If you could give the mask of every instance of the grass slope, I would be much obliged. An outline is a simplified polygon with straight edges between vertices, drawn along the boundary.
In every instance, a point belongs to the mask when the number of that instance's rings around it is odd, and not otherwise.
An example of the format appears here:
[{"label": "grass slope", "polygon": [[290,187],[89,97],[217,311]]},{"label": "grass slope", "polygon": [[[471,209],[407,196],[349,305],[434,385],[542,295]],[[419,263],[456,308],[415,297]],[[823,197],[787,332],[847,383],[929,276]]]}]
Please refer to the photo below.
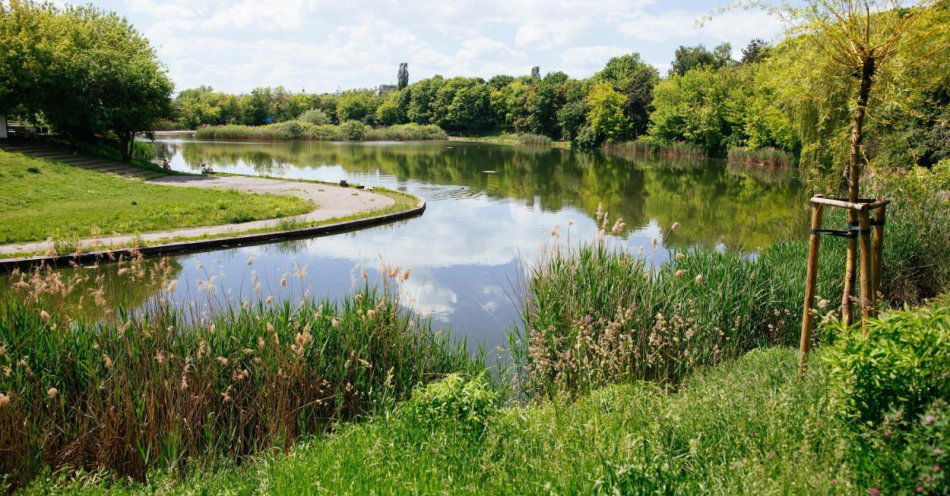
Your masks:
[{"label": "grass slope", "polygon": [[563,398],[499,410],[486,421],[484,432],[474,436],[464,421],[447,421],[435,427],[413,415],[391,415],[301,444],[289,455],[269,456],[247,467],[200,472],[182,482],[171,475],[154,477],[148,485],[129,484],[98,476],[84,476],[67,483],[56,475],[37,482],[23,494],[63,493],[104,494],[160,493],[165,494],[628,494],[860,494],[841,464],[845,445],[825,397],[825,377],[814,369],[803,382],[795,378],[796,353],[790,349],[755,350],[742,358],[693,377],[674,393],[648,383],[606,387],[574,401]]},{"label": "grass slope", "polygon": [[261,195],[154,185],[85,170],[55,162],[31,158],[24,155],[0,151],[0,244],[41,240],[51,237],[58,239],[82,238],[115,232],[126,234],[233,223],[303,214],[314,208],[311,203],[297,198],[272,195]]}]

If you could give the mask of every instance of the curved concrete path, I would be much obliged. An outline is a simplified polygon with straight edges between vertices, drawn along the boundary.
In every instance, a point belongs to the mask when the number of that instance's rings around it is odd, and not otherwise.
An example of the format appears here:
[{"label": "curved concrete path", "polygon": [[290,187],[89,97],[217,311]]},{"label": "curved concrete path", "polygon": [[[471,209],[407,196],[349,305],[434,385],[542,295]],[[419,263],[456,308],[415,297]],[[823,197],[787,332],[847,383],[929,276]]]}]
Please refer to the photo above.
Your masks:
[{"label": "curved concrete path", "polygon": [[[292,195],[312,202],[318,207],[310,213],[291,217],[203,227],[178,229],[137,235],[122,235],[83,239],[77,243],[84,249],[108,246],[125,245],[138,239],[150,243],[171,238],[192,238],[206,236],[224,237],[237,236],[246,231],[274,227],[287,220],[308,223],[361,214],[390,207],[395,204],[395,200],[387,196],[369,191],[324,184],[242,176],[192,176],[160,174],[146,179],[145,183],[185,187],[231,190],[255,194],[267,193],[279,195]],[[0,245],[0,255],[10,256],[19,253],[37,253],[49,251],[54,243],[43,241],[28,243]],[[48,156],[40,155],[36,158],[58,159]],[[9,151],[20,151],[4,147]]]}]

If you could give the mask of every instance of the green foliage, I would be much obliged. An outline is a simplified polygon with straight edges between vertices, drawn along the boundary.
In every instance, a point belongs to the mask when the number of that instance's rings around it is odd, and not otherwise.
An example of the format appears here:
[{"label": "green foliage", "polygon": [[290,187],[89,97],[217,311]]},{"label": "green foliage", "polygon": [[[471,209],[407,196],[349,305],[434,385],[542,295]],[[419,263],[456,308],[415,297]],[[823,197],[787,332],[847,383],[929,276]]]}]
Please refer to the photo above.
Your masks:
[{"label": "green foliage", "polygon": [[204,140],[238,140],[261,141],[306,140],[339,141],[385,140],[389,141],[426,140],[440,140],[447,139],[446,133],[436,125],[421,126],[416,124],[408,124],[379,128],[371,128],[356,120],[337,125],[314,125],[304,121],[289,121],[263,126],[250,126],[230,125],[203,127],[196,131],[196,138]]},{"label": "green foliage", "polygon": [[108,135],[118,140],[123,159],[131,159],[133,139],[136,133],[150,130],[156,122],[171,114],[170,97],[172,85],[148,41],[123,18],[90,6],[58,9],[51,5],[17,1],[0,7],[0,86],[13,91],[1,93],[0,109],[22,108],[29,118],[39,112],[56,133],[82,140],[91,140],[97,136]]},{"label": "green foliage", "polygon": [[366,133],[366,126],[361,122],[357,120],[350,120],[340,124],[340,135],[344,140],[355,141],[362,141]]},{"label": "green foliage", "polygon": [[266,493],[284,495],[324,491],[334,494],[605,494],[651,494],[644,491],[662,486],[673,494],[745,495],[750,494],[861,494],[869,489],[855,481],[844,461],[849,440],[837,423],[834,411],[822,397],[826,389],[822,375],[810,372],[802,382],[795,375],[796,353],[788,348],[754,351],[721,367],[693,375],[682,388],[668,391],[645,384],[611,386],[575,400],[564,398],[501,409],[479,438],[446,434],[452,424],[436,430],[398,418],[380,417],[363,424],[342,426],[338,432],[297,445],[289,454],[273,454],[246,466],[197,471],[184,477],[156,472],[147,484],[125,483],[100,475],[82,474],[72,481],[65,475],[47,475],[24,493],[80,494],[84,491],[136,494],[159,492],[166,494]]},{"label": "green foliage", "polygon": [[587,97],[586,102],[588,112],[585,126],[576,140],[581,147],[596,147],[607,141],[621,141],[630,137],[631,125],[629,118],[624,114],[624,107],[627,102],[627,97],[616,91],[610,83],[600,82],[593,85]]},{"label": "green foliage", "polygon": [[624,113],[631,123],[631,132],[633,137],[644,134],[648,127],[650,113],[653,109],[653,89],[659,81],[659,73],[655,68],[640,59],[639,54],[633,53],[610,59],[603,70],[595,75],[593,79],[607,81],[614,85],[615,89],[626,97],[626,101],[624,105]]},{"label": "green foliage", "polygon": [[728,43],[723,43],[710,51],[702,44],[692,47],[682,46],[678,47],[674,54],[674,59],[671,66],[670,75],[676,74],[682,76],[694,69],[706,68],[714,70],[734,63],[731,57],[731,45]]},{"label": "green foliage", "polygon": [[730,99],[731,92],[738,86],[738,72],[732,68],[720,71],[708,66],[701,66],[682,75],[674,74],[656,86],[654,104],[655,110],[651,116],[650,136],[661,142],[687,141],[701,145],[709,154],[721,156],[739,128]]},{"label": "green foliage", "polygon": [[352,120],[364,122],[367,122],[374,118],[374,114],[378,104],[375,96],[370,90],[353,90],[342,93],[337,100],[336,108],[336,112],[338,119],[341,123]]},{"label": "green foliage", "polygon": [[420,424],[427,430],[449,427],[457,432],[467,435],[478,436],[483,432],[497,412],[498,395],[486,380],[483,373],[467,379],[459,374],[449,374],[445,378],[413,391],[411,398],[399,407],[397,415],[405,421]]},{"label": "green foliage", "polygon": [[833,349],[824,356],[833,377],[840,383],[840,396],[845,405],[845,412],[859,424],[874,425],[883,420],[885,414],[896,410],[908,418],[917,418],[935,400],[950,401],[950,353],[950,307],[939,307],[932,309],[891,312],[869,322],[866,335],[858,328],[846,329],[839,324],[831,325],[830,331],[839,335]]},{"label": "green foliage", "polygon": [[314,125],[326,125],[331,123],[329,116],[321,109],[310,109],[300,115],[297,120]]}]

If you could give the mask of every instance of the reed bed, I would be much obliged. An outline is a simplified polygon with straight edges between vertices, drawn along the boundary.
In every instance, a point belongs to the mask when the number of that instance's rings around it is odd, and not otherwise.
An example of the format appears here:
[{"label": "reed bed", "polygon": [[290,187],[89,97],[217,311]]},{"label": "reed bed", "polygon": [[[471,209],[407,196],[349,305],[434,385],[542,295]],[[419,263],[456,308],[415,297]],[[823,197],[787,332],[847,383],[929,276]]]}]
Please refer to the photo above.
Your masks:
[{"label": "reed bed", "polygon": [[[548,250],[527,276],[521,326],[511,333],[514,360],[522,367],[526,392],[555,394],[560,391],[583,393],[604,385],[645,379],[673,383],[699,367],[711,366],[760,346],[797,345],[800,331],[807,245],[803,240],[782,241],[754,256],[700,249],[674,251],[668,261],[655,266],[646,263],[643,257],[612,245],[610,235],[622,232],[622,220],[610,222],[606,213],[598,211],[599,236],[595,242]],[[895,202],[888,220],[883,253],[881,299],[883,305],[917,304],[950,288],[950,269],[939,261],[950,259],[950,218],[945,213],[949,201],[940,191],[939,180],[909,178],[883,188]],[[815,313],[822,319],[834,319],[841,300],[845,241],[835,238],[825,238],[821,252]],[[842,212],[828,212],[827,227],[843,229],[846,223]],[[666,238],[675,239],[678,223],[664,230]]]},{"label": "reed bed", "polygon": [[336,141],[396,141],[441,140],[447,139],[447,135],[439,126],[431,125],[405,124],[379,128],[373,128],[357,121],[349,121],[339,125],[325,124],[316,125],[303,121],[290,121],[261,126],[228,125],[201,127],[196,132],[197,139],[214,140],[258,141],[309,140]]},{"label": "reed bed", "polygon": [[625,155],[668,158],[669,159],[701,159],[708,158],[708,154],[701,146],[690,143],[683,142],[661,143],[646,139],[635,139],[637,140],[615,143],[608,143],[604,145],[604,150],[609,153]]},{"label": "reed bed", "polygon": [[553,142],[551,138],[547,136],[529,133],[521,133],[517,135],[518,144],[529,146],[551,146]]},{"label": "reed bed", "polygon": [[[262,450],[287,448],[302,435],[324,432],[336,423],[384,411],[409,395],[413,387],[453,372],[476,372],[484,368],[482,358],[472,357],[463,343],[453,341],[400,307],[390,283],[409,275],[394,269],[381,289],[365,286],[340,302],[318,301],[305,296],[298,303],[276,302],[260,293],[260,283],[252,280],[259,298],[236,307],[217,307],[206,316],[173,309],[169,302],[177,282],[168,280],[168,264],[141,265],[132,260],[125,268],[129,276],[160,281],[160,294],[135,313],[120,309],[98,320],[73,319],[54,305],[74,286],[49,270],[14,277],[15,290],[29,293],[0,303],[0,470],[0,478],[16,488],[49,467],[104,470],[141,480],[153,468],[187,468],[194,460],[239,459]],[[109,306],[92,288],[87,305]]]},{"label": "reed bed", "polygon": [[748,166],[778,168],[793,168],[796,162],[794,156],[786,151],[771,147],[758,148],[738,147],[730,147],[727,153],[727,159],[730,164],[739,164]]}]

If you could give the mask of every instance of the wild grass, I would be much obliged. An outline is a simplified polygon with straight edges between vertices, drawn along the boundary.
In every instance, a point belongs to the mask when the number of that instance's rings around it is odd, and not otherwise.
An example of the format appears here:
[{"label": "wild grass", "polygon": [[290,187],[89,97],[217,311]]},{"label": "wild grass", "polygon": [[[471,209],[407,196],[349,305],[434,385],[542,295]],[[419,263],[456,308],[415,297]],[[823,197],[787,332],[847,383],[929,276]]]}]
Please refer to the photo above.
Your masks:
[{"label": "wild grass", "polygon": [[275,141],[290,140],[358,141],[397,141],[438,140],[447,139],[447,134],[437,126],[429,125],[407,124],[381,128],[373,128],[355,121],[344,123],[340,125],[324,124],[315,125],[304,121],[289,121],[263,126],[227,125],[202,127],[197,130],[195,135],[197,139],[216,140]]},{"label": "wild grass", "polygon": [[[596,218],[601,230],[596,242],[549,250],[528,275],[521,326],[512,333],[512,349],[516,361],[524,368],[524,386],[528,392],[552,394],[563,391],[582,393],[607,384],[643,379],[675,382],[698,367],[713,365],[761,346],[794,345],[799,341],[807,246],[804,240],[782,241],[755,256],[696,249],[674,252],[668,261],[657,266],[647,265],[642,257],[610,245],[609,233],[622,231],[622,219],[610,222],[606,213],[599,211]],[[950,258],[950,218],[945,213],[950,206],[935,178],[903,179],[902,189],[889,185],[886,190],[895,201],[886,228],[881,291],[883,305],[917,304],[950,288],[950,269],[938,261]],[[841,304],[845,240],[827,237],[822,240],[815,312],[827,319]],[[828,214],[825,227],[844,229],[845,222],[842,212]],[[676,224],[666,229],[665,236],[675,236]]]},{"label": "wild grass", "polygon": [[[379,290],[364,286],[340,302],[317,301],[304,294],[298,304],[264,295],[256,275],[250,280],[257,296],[238,307],[217,304],[202,312],[175,310],[168,302],[176,288],[169,263],[145,264],[137,257],[121,269],[120,275],[160,288],[156,297],[134,313],[121,308],[112,312],[100,289],[89,289],[87,305],[102,306],[103,319],[73,318],[59,306],[79,285],[50,270],[14,276],[15,289],[28,293],[0,303],[0,453],[0,472],[13,487],[24,484],[47,467],[102,470],[142,480],[150,469],[182,469],[194,460],[237,459],[271,448],[286,449],[302,435],[323,433],[337,422],[386,411],[409,394],[414,386],[453,372],[473,373],[484,368],[479,358],[473,358],[463,345],[402,310],[389,284],[409,276],[397,268],[388,270],[387,282]],[[209,303],[215,301],[212,277],[203,283]],[[305,269],[298,267],[298,273],[285,276],[279,284],[285,288],[289,278],[302,277]]]},{"label": "wild grass", "polygon": [[[440,397],[420,390],[397,414],[341,429],[338,433],[305,441],[287,455],[266,455],[251,466],[199,472],[181,482],[174,474],[157,475],[149,485],[126,484],[101,474],[89,474],[70,480],[67,475],[49,475],[23,494],[105,492],[112,494],[255,494],[261,492],[278,495],[325,493],[334,494],[694,494],[725,495],[754,494],[861,494],[868,490],[843,463],[847,442],[831,404],[825,400],[825,377],[814,367],[802,382],[795,377],[796,352],[788,349],[756,350],[721,367],[693,375],[674,393],[647,382],[606,387],[579,398],[561,396],[523,406],[481,409],[474,419],[463,410],[442,409],[438,415],[401,415],[402,410],[418,412]],[[467,382],[467,396],[460,387],[454,398],[469,398],[482,390],[478,380]]]},{"label": "wild grass", "polygon": [[605,143],[604,150],[609,153],[637,156],[656,157],[671,159],[701,159],[709,157],[701,146],[690,143],[683,142],[659,143],[649,139],[642,138],[632,141],[613,143]]},{"label": "wild grass", "polygon": [[519,133],[517,137],[519,144],[529,146],[552,146],[553,141],[549,136],[527,133]]},{"label": "wild grass", "polygon": [[31,158],[21,154],[0,151],[0,244],[43,240],[49,238],[63,239],[84,238],[116,232],[124,234],[230,223],[235,218],[256,220],[302,214],[314,209],[311,203],[295,197],[253,194],[155,185],[94,172],[51,161]]},{"label": "wild grass", "polygon": [[788,168],[793,167],[795,163],[794,156],[786,151],[771,147],[766,147],[757,149],[742,147],[730,147],[727,154],[727,159],[730,164],[738,164],[751,166],[775,168]]}]

